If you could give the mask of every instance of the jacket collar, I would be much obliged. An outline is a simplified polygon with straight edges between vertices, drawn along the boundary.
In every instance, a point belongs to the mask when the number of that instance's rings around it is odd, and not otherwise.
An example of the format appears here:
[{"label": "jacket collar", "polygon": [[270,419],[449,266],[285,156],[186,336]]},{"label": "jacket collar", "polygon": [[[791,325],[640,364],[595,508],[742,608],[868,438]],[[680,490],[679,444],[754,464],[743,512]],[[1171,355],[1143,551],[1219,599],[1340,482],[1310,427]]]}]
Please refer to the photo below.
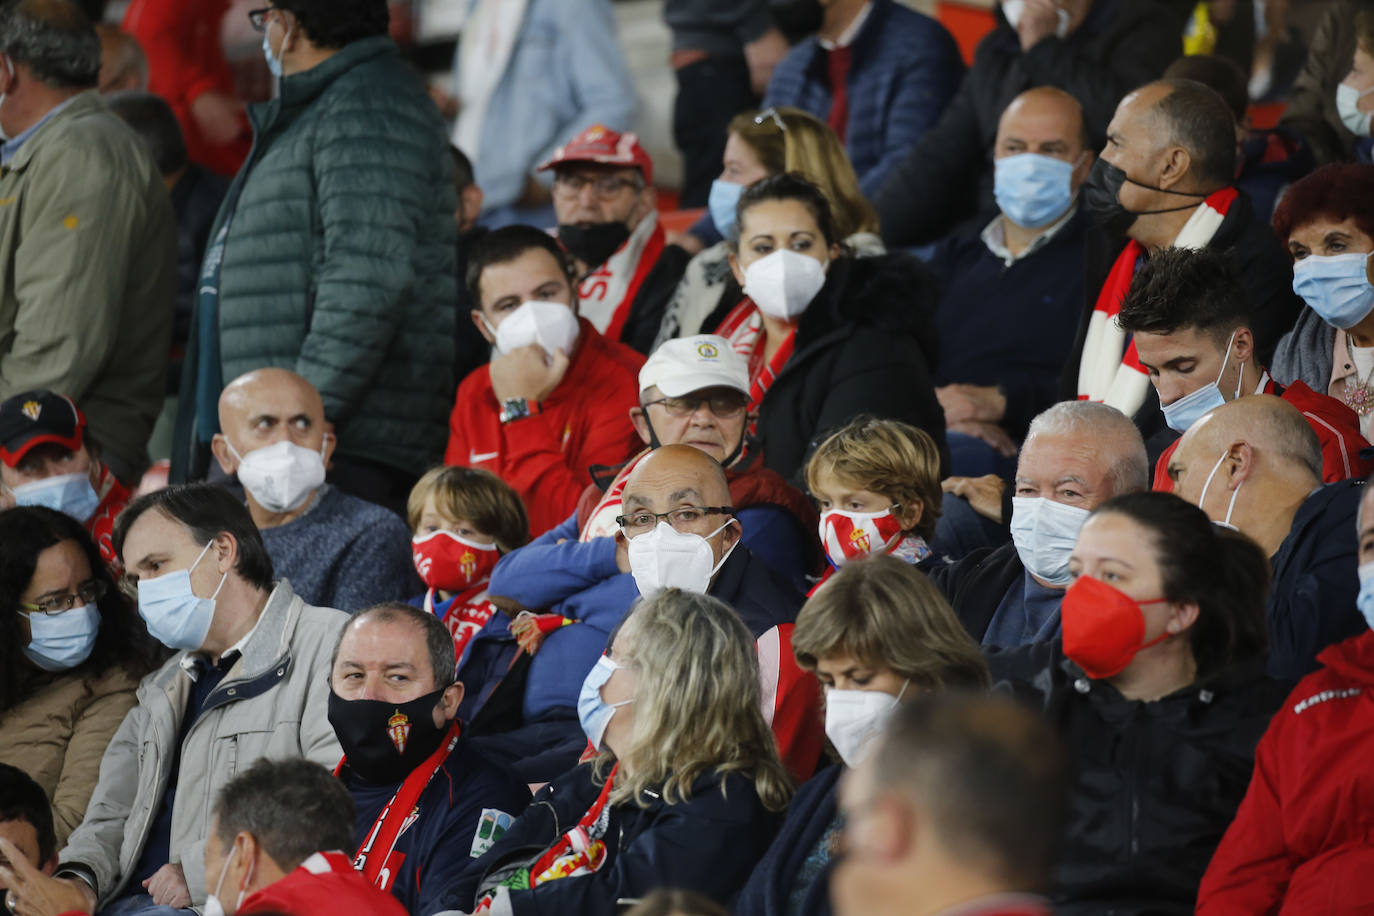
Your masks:
[{"label": "jacket collar", "polygon": [[[284,579],[279,581],[271,593],[261,615],[251,631],[237,647],[239,654],[226,676],[224,683],[231,681],[250,681],[275,670],[290,652],[290,641],[299,612],[299,603],[288,581]],[[174,658],[174,662],[166,665],[157,678],[159,687],[167,689],[179,678],[183,670],[183,661],[189,653],[183,652]]]},{"label": "jacket collar", "polygon": [[[884,25],[895,0],[873,0],[864,20],[849,46],[852,50],[850,69],[851,77],[879,58],[875,48],[884,32]],[[818,38],[813,36],[808,40],[812,42],[810,50],[811,56],[806,68],[809,78],[822,82],[828,82],[829,77],[826,67],[826,50],[821,46]]]},{"label": "jacket collar", "polygon": [[95,90],[87,90],[72,97],[42,123],[34,133],[24,142],[11,160],[5,167],[5,171],[24,171],[33,157],[41,147],[40,139],[55,129],[55,125],[59,125],[68,120],[95,112],[108,110],[98,94]]},{"label": "jacket collar", "polygon": [[[1218,698],[1234,692],[1243,692],[1253,683],[1264,676],[1265,659],[1260,657],[1239,660],[1208,677],[1198,680],[1158,700],[1143,704],[1161,710],[1212,705]],[[1062,654],[1062,642],[1056,642],[1057,667],[1076,693],[1088,695],[1104,705],[1118,707],[1130,706],[1138,702],[1127,699],[1107,681],[1091,679],[1074,663]]]},{"label": "jacket collar", "polygon": [[279,79],[279,96],[271,101],[249,105],[249,115],[259,129],[281,114],[307,107],[348,71],[365,62],[386,54],[398,54],[397,48],[390,38],[384,35],[371,37],[349,43],[326,60],[311,69]]}]

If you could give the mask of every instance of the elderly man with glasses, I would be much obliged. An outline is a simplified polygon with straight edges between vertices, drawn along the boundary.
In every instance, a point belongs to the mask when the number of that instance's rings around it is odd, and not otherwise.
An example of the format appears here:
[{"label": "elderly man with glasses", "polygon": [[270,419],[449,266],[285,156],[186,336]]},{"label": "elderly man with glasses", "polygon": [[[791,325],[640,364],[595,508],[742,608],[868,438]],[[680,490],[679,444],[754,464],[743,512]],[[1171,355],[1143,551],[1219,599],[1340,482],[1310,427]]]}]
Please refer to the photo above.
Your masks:
[{"label": "elderly man with glasses", "polygon": [[[499,696],[488,680],[502,677],[511,666],[511,639],[532,656],[523,684],[520,725],[514,730],[480,739],[493,757],[510,761],[525,778],[536,782],[559,774],[586,747],[575,711],[582,679],[596,661],[615,626],[638,598],[672,586],[707,593],[731,605],[757,638],[765,715],[774,729],[784,761],[798,778],[807,778],[815,768],[821,745],[820,721],[814,716],[816,682],[797,667],[790,648],[792,622],[803,600],[800,590],[778,577],[742,542],[750,537],[749,510],[736,505],[728,472],[716,461],[709,448],[680,442],[662,445],[637,458],[620,491],[609,534],[583,542],[574,535],[561,543],[558,530],[506,556],[492,578],[493,601],[531,610],[513,622],[492,623],[476,637],[459,674],[474,695]],[[719,395],[703,396],[698,389],[695,422],[700,423]],[[737,432],[745,420],[743,410],[736,416]]]},{"label": "elderly man with glasses", "polygon": [[652,161],[634,133],[620,133],[597,124],[556,150],[551,159],[540,166],[540,171],[554,170],[552,197],[560,242],[576,261],[582,312],[601,334],[648,354],[657,335],[663,314],[691,257],[684,249],[667,243],[657,215]]}]

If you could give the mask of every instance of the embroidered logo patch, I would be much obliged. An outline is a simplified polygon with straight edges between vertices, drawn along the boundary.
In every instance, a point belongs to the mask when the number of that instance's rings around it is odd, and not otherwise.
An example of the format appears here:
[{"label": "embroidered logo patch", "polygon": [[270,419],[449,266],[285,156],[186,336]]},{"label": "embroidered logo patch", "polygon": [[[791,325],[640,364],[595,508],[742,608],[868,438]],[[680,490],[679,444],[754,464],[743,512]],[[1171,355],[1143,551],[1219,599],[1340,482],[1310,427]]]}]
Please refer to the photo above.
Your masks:
[{"label": "embroidered logo patch", "polygon": [[41,405],[36,400],[29,400],[22,405],[21,412],[32,421],[36,422],[39,418],[41,411]]},{"label": "embroidered logo patch", "polygon": [[502,837],[513,821],[512,816],[498,809],[487,808],[482,810],[479,824],[474,836],[469,856],[476,859],[488,851]]},{"label": "embroidered logo patch", "polygon": [[866,529],[862,528],[855,528],[850,533],[849,538],[855,550],[865,553],[871,552],[871,540]]},{"label": "embroidered logo patch", "polygon": [[470,583],[477,569],[477,564],[475,554],[470,551],[466,551],[460,556],[459,563],[460,570]]},{"label": "embroidered logo patch", "polygon": [[79,219],[74,215],[68,215],[63,220],[63,226],[69,230],[75,230],[79,224]]},{"label": "embroidered logo patch", "polygon": [[408,738],[409,733],[412,727],[407,715],[397,710],[389,719],[387,725],[387,733],[399,753],[403,754]]},{"label": "embroidered logo patch", "polygon": [[719,354],[719,348],[710,342],[703,342],[697,345],[697,352],[703,359],[710,360],[714,360],[718,358]]}]

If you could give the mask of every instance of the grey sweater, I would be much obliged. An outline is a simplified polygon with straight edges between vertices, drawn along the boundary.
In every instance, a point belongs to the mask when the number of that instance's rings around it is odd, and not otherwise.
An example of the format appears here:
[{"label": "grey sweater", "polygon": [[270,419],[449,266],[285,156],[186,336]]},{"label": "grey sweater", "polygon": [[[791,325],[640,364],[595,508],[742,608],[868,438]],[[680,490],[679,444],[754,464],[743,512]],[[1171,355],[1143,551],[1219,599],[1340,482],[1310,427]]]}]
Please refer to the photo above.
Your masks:
[{"label": "grey sweater", "polygon": [[1328,324],[1309,307],[1304,307],[1292,329],[1280,339],[1270,369],[1271,376],[1280,384],[1286,386],[1300,379],[1315,392],[1326,394],[1331,382],[1336,329]]},{"label": "grey sweater", "polygon": [[275,577],[289,579],[294,590],[308,603],[353,612],[390,599],[402,601],[422,590],[411,561],[410,532],[402,520],[389,510],[341,492],[326,483],[316,494],[309,509],[297,519],[281,526],[260,531],[273,563]]}]

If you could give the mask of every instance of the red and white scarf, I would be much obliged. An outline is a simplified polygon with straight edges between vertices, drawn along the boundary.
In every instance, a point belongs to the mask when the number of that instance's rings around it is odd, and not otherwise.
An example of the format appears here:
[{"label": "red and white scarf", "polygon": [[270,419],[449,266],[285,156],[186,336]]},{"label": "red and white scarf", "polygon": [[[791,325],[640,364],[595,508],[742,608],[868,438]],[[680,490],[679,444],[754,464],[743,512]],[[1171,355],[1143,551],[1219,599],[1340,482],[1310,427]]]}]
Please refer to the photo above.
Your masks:
[{"label": "red and white scarf", "polygon": [[[497,609],[488,599],[489,577],[465,591],[455,595],[441,620],[453,638],[456,659],[461,660],[468,643],[490,620]],[[437,615],[435,604],[436,591],[432,588],[425,593],[424,610]]]},{"label": "red and white scarf", "polygon": [[[1115,261],[1099,294],[1085,338],[1078,376],[1078,399],[1104,402],[1131,417],[1143,406],[1150,384],[1147,371],[1139,361],[1133,341],[1127,346],[1126,334],[1117,321],[1123,299],[1128,291],[1140,259],[1148,256],[1144,246],[1132,239]],[[1239,192],[1229,187],[1214,193],[1205,199],[1188,220],[1173,243],[1174,247],[1196,249],[1206,248],[1221,226]]]},{"label": "red and white scarf", "polygon": [[630,474],[639,463],[651,453],[647,448],[624,466],[617,474],[583,525],[579,537],[579,543],[587,543],[596,538],[612,536],[619,530],[615,520],[618,515],[622,514],[623,492]]},{"label": "red and white scarf", "polygon": [[766,339],[761,313],[751,299],[745,297],[725,318],[715,333],[729,341],[733,349],[747,360],[751,390],[749,408],[750,412],[756,412],[779,373],[795,351],[796,329],[791,331],[768,362],[764,362],[764,344]]},{"label": "red and white scarf", "polygon": [[654,210],[644,217],[625,242],[602,264],[594,268],[580,283],[578,293],[580,306],[578,311],[604,336],[612,340],[619,340],[637,294],[645,279],[657,261],[665,246],[665,233]]}]

